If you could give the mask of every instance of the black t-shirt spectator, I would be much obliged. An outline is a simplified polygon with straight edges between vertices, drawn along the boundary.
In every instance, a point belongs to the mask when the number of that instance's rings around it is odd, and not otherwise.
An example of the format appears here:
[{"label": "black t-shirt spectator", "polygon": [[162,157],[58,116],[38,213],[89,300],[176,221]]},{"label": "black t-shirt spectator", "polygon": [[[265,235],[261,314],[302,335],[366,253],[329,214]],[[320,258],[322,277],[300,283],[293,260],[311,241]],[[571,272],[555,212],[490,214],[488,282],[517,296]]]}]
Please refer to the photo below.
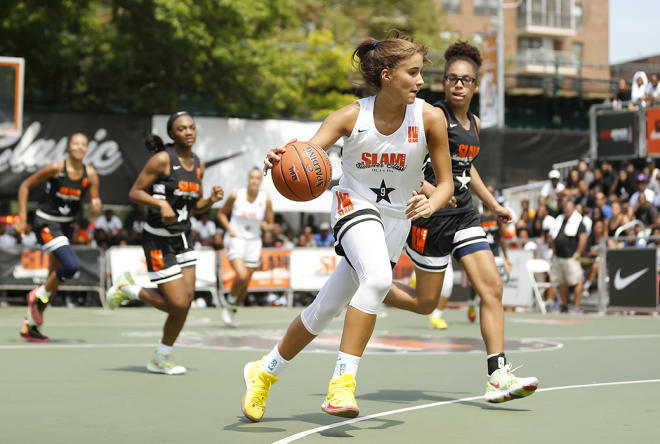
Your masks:
[{"label": "black t-shirt spectator", "polygon": [[646,226],[654,224],[656,218],[658,213],[656,209],[651,205],[647,204],[645,207],[639,206],[635,212],[635,218],[639,220]]},{"label": "black t-shirt spectator", "polygon": [[564,258],[570,258],[576,252],[579,240],[580,233],[586,233],[586,229],[583,222],[580,223],[575,237],[567,237],[564,232],[568,218],[566,218],[563,222],[555,241],[555,253],[557,257]]}]

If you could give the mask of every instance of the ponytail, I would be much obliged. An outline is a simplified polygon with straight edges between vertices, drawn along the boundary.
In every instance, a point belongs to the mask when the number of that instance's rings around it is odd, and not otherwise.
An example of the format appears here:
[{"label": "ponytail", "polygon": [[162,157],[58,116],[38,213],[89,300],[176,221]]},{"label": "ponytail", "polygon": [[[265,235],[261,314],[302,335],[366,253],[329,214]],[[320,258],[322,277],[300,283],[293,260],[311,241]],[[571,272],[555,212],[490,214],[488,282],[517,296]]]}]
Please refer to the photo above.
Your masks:
[{"label": "ponytail", "polygon": [[154,154],[164,150],[165,146],[163,140],[157,135],[150,133],[144,133],[144,141],[146,148]]}]

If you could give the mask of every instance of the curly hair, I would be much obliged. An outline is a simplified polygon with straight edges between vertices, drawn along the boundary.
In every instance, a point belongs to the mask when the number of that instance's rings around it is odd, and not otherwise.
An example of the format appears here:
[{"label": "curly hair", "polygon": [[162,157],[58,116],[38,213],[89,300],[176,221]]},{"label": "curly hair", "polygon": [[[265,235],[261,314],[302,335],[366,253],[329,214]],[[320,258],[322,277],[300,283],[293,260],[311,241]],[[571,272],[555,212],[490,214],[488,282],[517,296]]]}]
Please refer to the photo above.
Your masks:
[{"label": "curly hair", "polygon": [[445,70],[446,72],[453,62],[459,60],[467,61],[469,63],[473,66],[478,77],[480,67],[482,63],[481,55],[479,49],[472,45],[466,41],[457,41],[449,46],[445,52],[444,57],[446,61]]},{"label": "curly hair", "polygon": [[423,55],[424,64],[428,64],[432,61],[427,57],[428,49],[425,45],[413,42],[410,38],[403,35],[397,31],[392,31],[387,39],[379,40],[370,38],[360,43],[353,53],[352,58],[354,66],[356,66],[366,84],[370,87],[377,90],[381,88],[381,73],[383,69],[394,69],[403,60],[418,53]]}]

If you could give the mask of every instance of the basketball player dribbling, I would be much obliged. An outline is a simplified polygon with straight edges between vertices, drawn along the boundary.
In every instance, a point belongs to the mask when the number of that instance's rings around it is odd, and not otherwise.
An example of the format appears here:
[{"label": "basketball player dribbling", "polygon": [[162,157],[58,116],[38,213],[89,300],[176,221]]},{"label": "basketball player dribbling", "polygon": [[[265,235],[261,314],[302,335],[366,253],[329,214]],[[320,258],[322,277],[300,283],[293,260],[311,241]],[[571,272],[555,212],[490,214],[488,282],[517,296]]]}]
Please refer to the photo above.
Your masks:
[{"label": "basketball player dribbling", "polygon": [[[260,421],[263,416],[269,391],[289,362],[327,326],[331,320],[347,306],[338,357],[322,410],[334,416],[355,417],[360,413],[355,397],[356,376],[360,359],[375,327],[376,316],[392,281],[392,266],[398,259],[406,240],[411,220],[429,216],[448,203],[453,191],[445,118],[440,110],[415,97],[423,84],[421,73],[426,59],[426,47],[397,36],[380,41],[369,39],[359,45],[353,55],[367,84],[377,90],[377,95],[362,99],[331,114],[310,141],[326,150],[344,136],[342,164],[343,176],[334,190],[331,218],[336,250],[343,258],[315,299],[290,325],[284,337],[268,354],[257,361],[247,363],[244,368],[244,377],[247,387],[241,403],[243,414],[252,421]],[[422,165],[428,153],[439,183],[428,199],[418,191],[422,177]],[[265,171],[276,165],[285,149],[284,145],[270,150],[265,161]]]},{"label": "basketball player dribbling", "polygon": [[[429,218],[414,220],[406,246],[406,252],[415,265],[416,290],[398,284],[393,285],[385,300],[385,304],[423,314],[429,314],[437,305],[443,282],[442,278],[438,280],[453,255],[467,274],[474,288],[481,298],[480,311],[480,326],[487,353],[488,379],[484,399],[490,402],[503,402],[533,394],[539,384],[536,377],[519,378],[514,375],[511,364],[507,363],[504,351],[504,317],[502,303],[502,282],[486,234],[481,225],[480,215],[472,203],[470,188],[491,210],[493,215],[503,222],[509,222],[512,217],[509,211],[498,203],[482,181],[473,163],[480,150],[479,133],[480,119],[469,111],[470,102],[476,90],[481,57],[478,49],[466,42],[460,41],[450,45],[445,54],[446,61],[444,82],[445,100],[437,105],[448,121],[448,134],[454,183],[455,208],[442,208]],[[433,192],[436,177],[433,168],[427,164],[425,170],[424,193]]]}]

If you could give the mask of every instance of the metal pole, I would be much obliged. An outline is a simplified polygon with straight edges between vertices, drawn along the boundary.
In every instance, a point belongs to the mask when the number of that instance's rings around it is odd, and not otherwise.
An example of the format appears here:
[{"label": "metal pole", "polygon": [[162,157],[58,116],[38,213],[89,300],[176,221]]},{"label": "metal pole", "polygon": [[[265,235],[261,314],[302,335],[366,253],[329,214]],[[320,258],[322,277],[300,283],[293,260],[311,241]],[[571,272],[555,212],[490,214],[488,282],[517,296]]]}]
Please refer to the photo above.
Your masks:
[{"label": "metal pole", "polygon": [[504,47],[503,28],[504,24],[503,15],[503,6],[504,0],[499,0],[498,15],[497,54],[497,76],[498,112],[497,127],[501,129],[505,127],[505,112],[504,114],[505,106],[505,96],[504,91],[505,87],[504,82]]}]

